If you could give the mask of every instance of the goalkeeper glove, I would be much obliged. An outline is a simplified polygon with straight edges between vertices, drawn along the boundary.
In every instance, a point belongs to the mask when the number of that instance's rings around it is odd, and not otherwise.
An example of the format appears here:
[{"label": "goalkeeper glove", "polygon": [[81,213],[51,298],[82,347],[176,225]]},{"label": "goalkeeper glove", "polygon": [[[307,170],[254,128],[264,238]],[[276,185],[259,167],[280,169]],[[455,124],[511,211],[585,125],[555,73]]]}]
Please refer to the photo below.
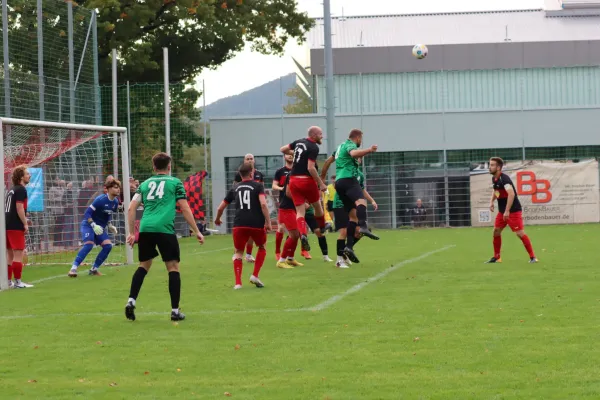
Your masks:
[{"label": "goalkeeper glove", "polygon": [[116,235],[117,233],[118,232],[116,227],[111,224],[110,223],[107,227],[109,232]]},{"label": "goalkeeper glove", "polygon": [[102,227],[93,222],[92,221],[91,226],[93,230],[96,235],[101,235],[104,231]]}]

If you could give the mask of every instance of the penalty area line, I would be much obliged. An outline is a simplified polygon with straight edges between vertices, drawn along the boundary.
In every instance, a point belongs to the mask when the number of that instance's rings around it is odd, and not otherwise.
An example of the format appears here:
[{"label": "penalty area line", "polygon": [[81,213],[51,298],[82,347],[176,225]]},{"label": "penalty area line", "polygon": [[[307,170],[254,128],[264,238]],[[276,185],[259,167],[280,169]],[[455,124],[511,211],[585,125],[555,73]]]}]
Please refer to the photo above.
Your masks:
[{"label": "penalty area line", "polygon": [[414,258],[405,260],[394,265],[358,284],[340,294],[334,296],[310,308],[311,311],[321,311],[338,302],[349,295],[359,291],[368,285],[383,278],[389,274],[408,264],[416,262],[438,253],[443,252],[456,246],[454,245],[449,245],[439,249],[428,252]]}]

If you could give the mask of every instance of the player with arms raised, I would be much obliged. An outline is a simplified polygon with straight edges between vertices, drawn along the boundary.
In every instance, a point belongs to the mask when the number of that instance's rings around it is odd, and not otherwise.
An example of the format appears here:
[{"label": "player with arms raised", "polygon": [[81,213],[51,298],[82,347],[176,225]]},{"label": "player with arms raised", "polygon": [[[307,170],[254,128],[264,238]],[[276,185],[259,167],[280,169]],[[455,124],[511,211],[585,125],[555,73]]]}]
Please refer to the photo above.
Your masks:
[{"label": "player with arms raised", "polygon": [[80,227],[83,245],[76,257],[68,274],[69,277],[78,277],[78,268],[96,244],[103,248],[98,254],[92,268],[89,271],[89,275],[93,275],[98,276],[102,275],[98,270],[108,257],[112,249],[112,244],[107,232],[107,230],[116,235],[117,229],[110,222],[112,214],[117,212],[119,201],[118,197],[121,190],[121,183],[112,177],[105,182],[106,193],[96,197],[85,213]]},{"label": "player with arms raised", "polygon": [[[272,184],[272,189],[280,192],[279,198],[280,206],[283,197],[285,196],[284,190],[284,186],[287,178],[292,169],[293,163],[293,154],[284,154],[285,165],[276,171]],[[278,223],[278,228],[276,234],[276,240],[275,249],[276,259],[278,262],[281,257],[281,246],[283,241],[284,235],[284,226]],[[279,219],[280,211],[280,207],[278,210],[278,221]]]},{"label": "player with arms raised", "polygon": [[292,199],[296,208],[298,228],[303,250],[309,251],[310,247],[307,236],[307,226],[305,218],[306,207],[305,202],[314,206],[316,220],[321,232],[325,232],[325,224],[324,211],[321,202],[321,191],[325,192],[327,188],[320,177],[316,168],[316,162],[319,152],[319,146],[322,142],[323,133],[320,127],[313,126],[309,128],[307,138],[300,139],[282,147],[281,152],[285,154],[292,154],[294,158],[292,170],[290,173],[290,179],[289,186]]},{"label": "player with arms raised", "polygon": [[[28,232],[28,222],[26,217],[28,197],[25,186],[29,183],[31,177],[25,165],[14,167],[12,174],[12,182],[13,186],[6,196],[5,203],[6,238],[9,287],[20,288],[28,288],[34,286],[22,282],[23,259],[25,247],[25,236]],[[14,274],[14,282],[11,281]]]},{"label": "player with arms raised", "polygon": [[271,231],[270,215],[264,192],[264,186],[252,179],[252,165],[246,162],[240,167],[239,171],[243,181],[231,188],[224,200],[220,203],[215,220],[215,225],[220,226],[222,222],[221,218],[224,211],[230,203],[235,203],[236,212],[234,220],[233,237],[235,255],[233,260],[235,279],[235,290],[242,288],[242,257],[245,246],[251,237],[255,244],[259,247],[254,265],[254,270],[249,282],[260,288],[265,287],[259,278],[259,274],[266,257],[266,251],[265,246],[267,239],[266,231]]},{"label": "player with arms raised", "polygon": [[[250,164],[252,167],[252,171],[251,176],[253,181],[264,184],[264,175],[259,171],[255,167],[255,159],[253,154],[247,153],[244,158],[244,162]],[[246,245],[246,257],[245,255],[246,262],[252,263],[256,261],[252,254],[253,250],[253,241],[251,238]],[[234,178],[234,184],[242,182],[243,179],[239,172],[238,172]]]},{"label": "player with arms raised", "polygon": [[179,270],[180,256],[180,250],[175,230],[174,223],[177,205],[180,209],[184,218],[200,243],[204,244],[204,238],[198,229],[186,198],[186,194],[183,184],[180,180],[169,175],[171,168],[171,157],[165,153],[157,153],[152,159],[155,175],[144,182],[140,185],[131,201],[128,211],[129,232],[127,243],[133,247],[135,240],[135,222],[136,210],[140,204],[144,204],[144,211],[140,223],[138,244],[140,265],[133,275],[129,297],[125,309],[125,314],[127,319],[134,321],[136,317],[134,312],[137,298],[141,289],[144,279],[152,265],[153,259],[158,256],[157,247],[168,272],[169,280],[168,284],[171,302],[171,321],[185,320],[185,316],[179,309],[181,283]]},{"label": "player with arms raised", "polygon": [[508,225],[510,228],[521,240],[530,257],[530,263],[535,263],[538,261],[536,257],[530,240],[524,230],[524,224],[522,214],[522,208],[513,183],[510,177],[503,172],[504,161],[498,157],[490,158],[489,169],[490,174],[493,175],[492,180],[493,187],[492,194],[490,201],[490,211],[494,213],[494,200],[496,199],[498,203],[498,213],[496,217],[493,233],[493,238],[494,256],[487,263],[496,263],[501,262],[501,248],[502,240],[501,235],[504,228]]}]

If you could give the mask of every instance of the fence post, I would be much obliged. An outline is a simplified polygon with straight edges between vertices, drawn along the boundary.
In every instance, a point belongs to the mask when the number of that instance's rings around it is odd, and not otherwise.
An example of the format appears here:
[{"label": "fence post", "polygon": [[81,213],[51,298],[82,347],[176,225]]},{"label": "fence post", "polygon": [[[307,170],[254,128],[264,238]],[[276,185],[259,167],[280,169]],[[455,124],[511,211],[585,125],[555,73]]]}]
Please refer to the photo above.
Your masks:
[{"label": "fence post", "polygon": [[43,46],[43,21],[42,0],[37,0],[37,34],[38,56],[38,80],[39,102],[39,117],[41,121],[45,120],[45,99],[44,72],[43,63],[44,57]]},{"label": "fence post", "polygon": [[130,84],[128,80],[126,84],[127,108],[127,136],[128,142],[127,140],[128,146],[128,159],[129,171],[130,177],[132,173],[131,154],[131,122],[130,99]]},{"label": "fence post", "polygon": [[[114,127],[118,127],[118,123],[117,84],[117,50],[113,48],[112,51],[112,123]],[[118,176],[118,140],[117,133],[113,133],[113,175],[116,179]],[[128,184],[128,182],[124,182],[124,184]]]},{"label": "fence post", "polygon": [[166,148],[166,152],[170,157],[171,153],[171,143],[170,120],[170,103],[169,80],[169,69],[168,52],[168,48],[164,47],[163,50],[163,63],[164,85],[164,99],[165,121],[165,132]]},{"label": "fence post", "polygon": [[206,190],[206,204],[205,208],[206,212],[205,219],[207,226],[210,226],[210,220],[211,210],[210,208],[212,191],[209,188],[209,184],[212,186],[211,176],[208,172],[208,160],[207,137],[207,127],[208,121],[206,107],[206,99],[205,82],[203,78],[202,85],[203,106],[202,111],[203,128],[204,160],[204,167],[206,174],[204,181],[205,186]]},{"label": "fence post", "polygon": [[3,42],[3,51],[4,73],[4,85],[5,117],[11,117],[11,103],[10,68],[9,48],[8,33],[8,25],[7,0],[2,0],[2,20]]},{"label": "fence post", "polygon": [[397,230],[397,206],[396,202],[397,198],[396,185],[396,174],[395,163],[396,162],[392,161],[390,167],[391,168],[390,175],[390,182],[391,204],[391,212],[392,228]]},{"label": "fence post", "polygon": [[447,151],[445,148],[443,151],[444,174],[444,185],[445,207],[445,212],[446,216],[445,219],[446,223],[446,227],[450,227],[450,211],[449,188],[449,183],[447,155]]}]

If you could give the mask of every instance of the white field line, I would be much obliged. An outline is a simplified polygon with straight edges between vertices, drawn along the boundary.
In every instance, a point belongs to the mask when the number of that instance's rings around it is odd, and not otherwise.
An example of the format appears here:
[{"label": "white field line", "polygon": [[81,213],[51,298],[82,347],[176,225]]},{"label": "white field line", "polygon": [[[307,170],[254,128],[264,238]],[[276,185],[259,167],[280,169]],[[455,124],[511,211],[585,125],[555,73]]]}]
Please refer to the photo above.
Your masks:
[{"label": "white field line", "polygon": [[377,281],[400,268],[408,264],[416,262],[435,254],[449,249],[455,247],[453,244],[439,249],[425,253],[417,257],[400,262],[377,274],[354,286],[342,293],[334,296],[315,306],[310,308],[313,311],[320,311],[329,307],[349,295],[359,291],[371,283]]},{"label": "white field line", "polygon": [[[36,284],[64,277],[65,278],[67,277],[67,273],[63,273],[65,274],[50,276],[29,282],[27,283]],[[205,251],[200,251],[189,254],[197,255],[200,254],[206,254],[230,250],[233,252],[231,245],[230,247]],[[107,266],[102,267],[103,269],[108,268],[122,268],[134,266],[137,266],[137,264],[133,264],[131,265]],[[87,273],[84,268],[82,273]]]}]

